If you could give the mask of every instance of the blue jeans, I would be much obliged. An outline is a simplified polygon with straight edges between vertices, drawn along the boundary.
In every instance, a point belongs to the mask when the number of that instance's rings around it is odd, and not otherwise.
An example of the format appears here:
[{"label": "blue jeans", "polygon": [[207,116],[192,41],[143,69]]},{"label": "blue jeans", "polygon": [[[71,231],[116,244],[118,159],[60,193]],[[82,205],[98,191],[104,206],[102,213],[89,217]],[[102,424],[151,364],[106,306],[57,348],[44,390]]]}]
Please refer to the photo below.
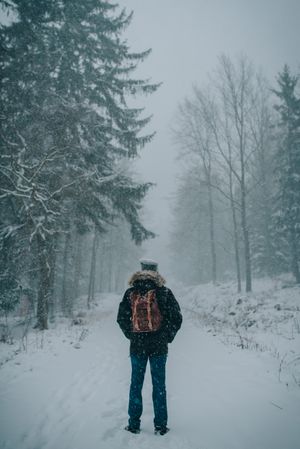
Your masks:
[{"label": "blue jeans", "polygon": [[142,390],[144,379],[148,358],[149,358],[152,382],[153,390],[152,396],[154,411],[154,426],[166,426],[168,417],[167,412],[167,406],[165,380],[165,371],[167,355],[161,355],[157,356],[153,355],[132,355],[130,356],[131,360],[132,370],[128,412],[129,416],[129,426],[136,428],[140,428],[140,419],[143,411]]}]

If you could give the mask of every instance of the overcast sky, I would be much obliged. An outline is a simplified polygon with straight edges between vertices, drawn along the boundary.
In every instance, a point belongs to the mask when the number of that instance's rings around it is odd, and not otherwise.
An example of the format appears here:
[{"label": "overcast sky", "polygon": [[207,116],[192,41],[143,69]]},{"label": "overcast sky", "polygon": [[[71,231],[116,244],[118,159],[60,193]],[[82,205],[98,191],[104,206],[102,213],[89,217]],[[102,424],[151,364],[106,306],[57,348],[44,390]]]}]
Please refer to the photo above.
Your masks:
[{"label": "overcast sky", "polygon": [[300,54],[299,50],[300,38],[300,0],[150,0],[119,0],[119,5],[134,13],[132,22],[125,34],[131,49],[136,51],[152,48],[152,53],[140,68],[138,74],[157,82],[164,82],[158,91],[150,97],[140,99],[141,104],[145,106],[147,113],[154,114],[150,129],[157,132],[155,138],[143,151],[137,167],[144,179],[155,182],[157,185],[148,196],[147,205],[146,224],[162,236],[147,245],[147,254],[158,259],[166,269],[165,248],[168,231],[171,225],[169,208],[170,197],[176,188],[176,153],[171,141],[170,128],[178,103],[191,92],[192,84],[205,82],[208,74],[215,68],[220,54],[224,53],[234,58],[242,53],[247,55],[257,67],[261,67],[271,82],[287,62],[295,72],[300,67]]}]

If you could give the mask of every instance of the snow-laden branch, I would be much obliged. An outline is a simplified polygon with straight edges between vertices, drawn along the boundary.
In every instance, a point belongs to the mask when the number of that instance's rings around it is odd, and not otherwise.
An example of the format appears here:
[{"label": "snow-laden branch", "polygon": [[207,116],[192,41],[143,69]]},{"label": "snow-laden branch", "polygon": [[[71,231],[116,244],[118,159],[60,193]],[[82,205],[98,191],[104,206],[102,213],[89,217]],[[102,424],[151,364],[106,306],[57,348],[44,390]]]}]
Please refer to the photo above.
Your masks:
[{"label": "snow-laden branch", "polygon": [[49,154],[45,156],[41,162],[39,164],[37,168],[29,180],[29,182],[32,182],[33,180],[41,170],[43,167],[47,162],[51,162],[55,159],[52,158],[63,149],[56,149]]}]

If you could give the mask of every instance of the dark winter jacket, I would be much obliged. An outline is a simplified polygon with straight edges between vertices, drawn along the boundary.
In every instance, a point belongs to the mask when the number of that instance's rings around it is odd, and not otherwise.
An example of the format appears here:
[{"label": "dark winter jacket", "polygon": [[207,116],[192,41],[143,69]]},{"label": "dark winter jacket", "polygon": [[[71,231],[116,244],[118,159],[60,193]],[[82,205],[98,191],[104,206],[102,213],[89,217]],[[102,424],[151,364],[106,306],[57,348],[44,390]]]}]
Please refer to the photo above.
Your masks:
[{"label": "dark winter jacket", "polygon": [[[152,271],[141,271],[134,274],[129,282],[130,288],[126,291],[122,300],[119,306],[117,321],[126,337],[130,340],[130,354],[143,355],[141,354],[152,355],[160,355],[167,354],[168,350],[168,343],[172,342],[182,323],[182,317],[179,305],[174,296],[171,290],[164,286],[165,281],[159,273]],[[152,332],[136,333],[132,332],[132,315],[130,297],[131,292],[139,291],[143,294],[152,289],[155,289],[159,309],[162,316],[162,324],[158,331]]]}]

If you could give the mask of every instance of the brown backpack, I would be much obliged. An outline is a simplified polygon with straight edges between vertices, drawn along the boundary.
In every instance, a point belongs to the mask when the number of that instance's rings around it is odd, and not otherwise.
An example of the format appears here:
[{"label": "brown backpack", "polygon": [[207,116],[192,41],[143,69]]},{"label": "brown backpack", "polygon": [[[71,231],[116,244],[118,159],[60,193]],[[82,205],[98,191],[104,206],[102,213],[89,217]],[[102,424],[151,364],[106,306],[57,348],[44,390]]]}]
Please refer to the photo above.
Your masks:
[{"label": "brown backpack", "polygon": [[150,290],[144,294],[137,291],[132,292],[130,296],[132,315],[132,324],[133,332],[139,333],[144,332],[152,332],[156,331],[161,327],[162,317],[158,306],[156,294],[155,290]]}]

